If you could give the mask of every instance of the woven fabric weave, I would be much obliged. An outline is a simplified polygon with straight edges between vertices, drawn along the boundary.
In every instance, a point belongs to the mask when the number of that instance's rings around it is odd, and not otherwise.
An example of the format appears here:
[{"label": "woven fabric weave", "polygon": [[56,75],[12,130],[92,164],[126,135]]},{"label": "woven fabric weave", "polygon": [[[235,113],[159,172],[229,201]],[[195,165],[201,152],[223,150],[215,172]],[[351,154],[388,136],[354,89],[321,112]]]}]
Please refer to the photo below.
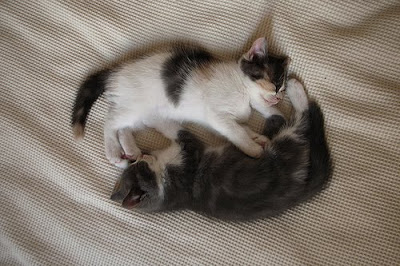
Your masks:
[{"label": "woven fabric weave", "polygon": [[[1,1],[0,6],[0,206],[0,265],[322,265],[396,265],[400,261],[400,1],[326,1],[322,0],[256,1],[167,0],[153,1],[49,1]],[[89,117],[86,138],[79,144],[73,140],[70,119],[72,104],[78,87],[88,73],[105,66],[111,61],[123,59],[151,50],[155,46],[177,40],[188,40],[198,42],[217,54],[227,58],[238,57],[258,36],[266,36],[272,52],[289,55],[292,59],[290,70],[303,80],[309,95],[319,102],[325,114],[327,135],[335,165],[333,179],[328,189],[312,200],[276,218],[238,224],[218,221],[189,212],[147,215],[126,211],[108,199],[119,171],[105,160],[102,131],[107,104],[102,98],[95,105]],[[169,142],[153,132],[145,132],[138,135],[140,145],[148,149],[165,146]],[[193,130],[206,142],[216,144],[222,140],[192,125]],[[250,121],[253,127],[260,129],[263,121],[257,115]]]}]

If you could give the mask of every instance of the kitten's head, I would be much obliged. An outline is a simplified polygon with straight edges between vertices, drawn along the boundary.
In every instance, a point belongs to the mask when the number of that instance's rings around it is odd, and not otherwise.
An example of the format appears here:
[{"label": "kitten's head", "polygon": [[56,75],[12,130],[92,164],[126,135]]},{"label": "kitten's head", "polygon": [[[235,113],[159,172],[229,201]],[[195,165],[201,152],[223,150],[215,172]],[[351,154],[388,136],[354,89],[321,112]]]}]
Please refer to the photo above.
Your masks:
[{"label": "kitten's head", "polygon": [[113,201],[120,202],[125,208],[138,210],[144,212],[154,212],[168,210],[175,210],[183,208],[191,204],[193,183],[204,151],[204,145],[195,135],[185,130],[178,131],[178,138],[167,148],[163,150],[153,152],[152,155],[145,155],[141,156],[123,172],[121,177],[116,183],[111,198]]},{"label": "kitten's head", "polygon": [[156,211],[161,208],[162,200],[162,189],[160,189],[161,175],[161,170],[156,165],[156,157],[149,155],[144,155],[144,156],[128,167],[123,173],[119,181],[115,185],[111,198],[113,201],[122,202],[122,207],[129,209],[136,209],[148,212],[149,211]]},{"label": "kitten's head", "polygon": [[268,55],[267,43],[265,38],[258,38],[252,45],[249,51],[243,55],[239,61],[240,67],[243,72],[258,90],[260,95],[268,105],[276,105],[284,96],[285,85],[287,77],[287,71],[290,60],[289,57]]}]

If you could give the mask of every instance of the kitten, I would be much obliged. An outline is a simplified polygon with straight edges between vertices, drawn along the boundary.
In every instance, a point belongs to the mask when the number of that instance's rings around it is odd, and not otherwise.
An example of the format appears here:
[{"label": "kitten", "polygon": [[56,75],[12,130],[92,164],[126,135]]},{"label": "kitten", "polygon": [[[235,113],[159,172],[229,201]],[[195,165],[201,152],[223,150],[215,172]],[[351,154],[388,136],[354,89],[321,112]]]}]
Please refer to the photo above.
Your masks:
[{"label": "kitten", "polygon": [[153,152],[140,158],[126,169],[115,186],[111,199],[122,203],[123,207],[144,212],[170,211],[182,209],[187,209],[224,220],[249,220],[274,216],[313,196],[324,188],[331,174],[330,153],[325,139],[323,115],[317,103],[309,102],[302,86],[296,79],[288,81],[287,92],[295,111],[293,118],[290,123],[285,124],[285,119],[279,115],[273,115],[268,118],[265,133],[271,140],[271,144],[265,150],[260,158],[256,159],[247,156],[231,144],[217,148],[207,148],[189,132],[180,130],[176,139],[167,149]]},{"label": "kitten", "polygon": [[202,48],[185,46],[172,48],[168,51],[156,53],[122,65],[110,70],[103,70],[90,76],[79,89],[73,110],[72,123],[76,138],[83,137],[86,120],[91,107],[103,92],[111,103],[104,128],[104,133],[106,156],[113,164],[123,167],[127,165],[128,159],[136,159],[141,153],[132,135],[132,131],[149,127],[157,130],[168,138],[174,139],[182,121],[196,122],[218,132],[251,157],[260,157],[263,152],[263,147],[269,140],[265,137],[239,124],[248,120],[252,106],[266,117],[279,112],[273,106],[283,98],[288,58],[284,57],[268,56],[265,38],[259,38],[253,44],[249,51],[237,61],[222,61]]}]

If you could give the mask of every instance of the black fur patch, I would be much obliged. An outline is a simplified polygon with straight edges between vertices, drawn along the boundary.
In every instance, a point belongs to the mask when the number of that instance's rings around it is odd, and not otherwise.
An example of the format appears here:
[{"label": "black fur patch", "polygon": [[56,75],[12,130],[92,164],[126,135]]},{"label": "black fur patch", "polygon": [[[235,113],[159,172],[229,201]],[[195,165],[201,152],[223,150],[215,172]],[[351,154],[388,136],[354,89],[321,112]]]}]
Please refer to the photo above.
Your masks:
[{"label": "black fur patch", "polygon": [[105,90],[106,82],[111,72],[110,70],[106,69],[107,70],[102,70],[93,74],[88,77],[80,87],[77,94],[74,105],[73,110],[72,117],[71,121],[73,125],[78,124],[85,125],[87,117],[92,106],[97,99],[103,94]]},{"label": "black fur patch", "polygon": [[251,60],[243,59],[240,62],[240,67],[243,72],[254,81],[256,80],[263,79],[265,74],[267,61],[267,57],[263,56],[254,55],[254,56]]},{"label": "black fur patch", "polygon": [[277,134],[286,122],[285,118],[279,115],[273,115],[267,119],[263,134],[264,135],[271,139]]},{"label": "black fur patch", "polygon": [[281,88],[285,79],[286,79],[287,67],[288,62],[287,57],[271,55],[267,57],[255,56],[250,60],[242,59],[240,62],[240,67],[243,72],[253,81],[265,78],[265,75],[267,75],[272,83],[276,86],[277,90]]},{"label": "black fur patch", "polygon": [[155,172],[150,169],[148,163],[143,161],[138,162],[130,165],[123,173],[116,188],[112,194],[111,199],[118,202],[122,201],[122,206],[129,208],[133,207],[137,204],[142,203],[143,199],[148,199],[150,195],[157,195],[158,191],[157,178]]},{"label": "black fur patch", "polygon": [[187,47],[183,47],[174,50],[172,56],[163,64],[162,71],[162,77],[165,83],[166,87],[166,91],[168,96],[172,102],[176,105],[179,103],[180,96],[182,92],[185,83],[190,73],[195,69],[203,66],[215,60],[216,60],[209,52],[201,48]]},{"label": "black fur patch", "polygon": [[277,90],[278,90],[282,87],[283,83],[286,78],[287,74],[287,69],[288,59],[287,57],[271,56],[273,55],[269,56],[267,65],[268,65],[267,73],[270,78],[271,82],[275,85]]}]

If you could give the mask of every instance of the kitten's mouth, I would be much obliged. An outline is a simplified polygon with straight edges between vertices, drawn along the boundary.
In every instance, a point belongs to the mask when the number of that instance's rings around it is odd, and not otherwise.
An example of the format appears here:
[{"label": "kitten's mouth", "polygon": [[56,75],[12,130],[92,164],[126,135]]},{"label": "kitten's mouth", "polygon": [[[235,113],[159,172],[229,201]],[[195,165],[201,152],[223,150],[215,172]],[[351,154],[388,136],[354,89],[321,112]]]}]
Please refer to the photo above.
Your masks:
[{"label": "kitten's mouth", "polygon": [[275,99],[276,100],[268,99],[263,98],[263,99],[267,104],[272,105],[277,105],[275,104],[280,103],[278,102],[281,100]]}]

